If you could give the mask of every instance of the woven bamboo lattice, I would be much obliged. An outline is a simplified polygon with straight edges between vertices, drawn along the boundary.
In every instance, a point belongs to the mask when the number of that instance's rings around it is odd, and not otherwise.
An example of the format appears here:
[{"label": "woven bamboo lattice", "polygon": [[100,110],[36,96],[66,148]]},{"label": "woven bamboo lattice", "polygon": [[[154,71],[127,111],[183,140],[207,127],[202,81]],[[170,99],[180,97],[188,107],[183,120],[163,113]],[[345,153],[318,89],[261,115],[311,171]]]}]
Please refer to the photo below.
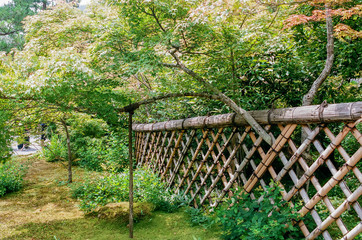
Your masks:
[{"label": "woven bamboo lattice", "polygon": [[[362,212],[361,208],[362,180],[361,168],[362,144],[361,130],[362,102],[324,105],[250,112],[253,116],[273,138],[273,143],[270,147],[239,117],[232,114],[184,119],[152,124],[133,124],[133,129],[136,133],[136,157],[138,165],[147,166],[157,173],[176,191],[189,195],[192,205],[198,207],[208,204],[215,207],[232,194],[235,189],[242,188],[253,196],[253,191],[258,188],[264,188],[273,179],[281,187],[284,200],[294,203],[303,201],[303,206],[298,209],[304,220],[298,223],[306,239],[314,239],[321,235],[324,239],[354,239],[362,233]],[[308,136],[301,142],[302,129]]]}]

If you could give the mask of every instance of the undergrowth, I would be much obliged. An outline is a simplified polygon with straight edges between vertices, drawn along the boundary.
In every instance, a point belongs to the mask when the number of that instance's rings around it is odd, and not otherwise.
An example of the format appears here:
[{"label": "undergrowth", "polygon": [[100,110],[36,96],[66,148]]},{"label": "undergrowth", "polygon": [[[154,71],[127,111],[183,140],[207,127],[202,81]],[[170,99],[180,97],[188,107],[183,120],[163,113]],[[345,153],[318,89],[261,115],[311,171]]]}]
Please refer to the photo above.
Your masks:
[{"label": "undergrowth", "polygon": [[25,165],[14,159],[13,159],[4,163],[0,163],[0,197],[3,196],[8,193],[14,192],[20,190],[23,185],[23,179],[26,173],[26,169],[27,169]]},{"label": "undergrowth", "polygon": [[298,227],[293,225],[292,220],[297,221],[299,218],[296,208],[291,207],[291,205],[283,200],[280,193],[281,189],[277,186],[271,183],[271,187],[267,187],[265,192],[260,189],[253,192],[256,199],[252,199],[249,194],[242,192],[237,193],[228,201],[222,206],[216,210],[217,222],[221,225],[223,232],[223,239],[231,240],[236,239],[254,240],[259,239],[298,239],[303,238]]},{"label": "undergrowth", "polygon": [[[72,197],[80,199],[80,209],[88,213],[98,207],[103,206],[109,203],[123,202],[129,200],[129,171],[127,170],[121,173],[104,173],[103,176],[87,180],[83,183],[73,185],[72,190]],[[179,195],[172,194],[170,191],[165,190],[166,187],[156,175],[149,170],[145,169],[138,169],[134,171],[134,202],[144,202],[153,203],[155,210],[159,210],[167,212],[172,212],[184,204],[184,199]]]}]

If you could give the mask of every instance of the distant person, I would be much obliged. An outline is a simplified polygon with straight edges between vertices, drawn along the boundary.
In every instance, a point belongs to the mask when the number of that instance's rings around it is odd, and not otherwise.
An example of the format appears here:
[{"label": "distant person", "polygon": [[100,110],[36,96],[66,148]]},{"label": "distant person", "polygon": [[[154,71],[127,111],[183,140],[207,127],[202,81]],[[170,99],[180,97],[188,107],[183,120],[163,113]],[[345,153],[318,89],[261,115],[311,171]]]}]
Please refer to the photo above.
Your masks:
[{"label": "distant person", "polygon": [[46,139],[46,135],[45,131],[47,127],[48,126],[44,123],[42,123],[40,124],[41,128],[41,145],[42,149],[44,147],[44,143]]}]

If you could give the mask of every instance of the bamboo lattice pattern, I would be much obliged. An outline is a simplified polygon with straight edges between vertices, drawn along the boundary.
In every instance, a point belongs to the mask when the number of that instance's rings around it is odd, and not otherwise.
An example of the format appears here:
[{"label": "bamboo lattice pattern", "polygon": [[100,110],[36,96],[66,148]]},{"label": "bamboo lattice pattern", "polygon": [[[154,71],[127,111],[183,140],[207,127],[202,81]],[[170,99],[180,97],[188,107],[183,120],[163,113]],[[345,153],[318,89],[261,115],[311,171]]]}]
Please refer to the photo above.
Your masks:
[{"label": "bamboo lattice pattern", "polygon": [[[147,166],[157,173],[175,190],[189,196],[191,204],[197,207],[208,204],[215,207],[228,197],[232,196],[235,189],[241,188],[253,195],[253,191],[258,188],[264,188],[272,179],[281,187],[284,200],[294,203],[303,202],[299,210],[304,220],[298,223],[306,239],[314,239],[321,235],[325,239],[354,239],[362,233],[362,212],[361,208],[362,180],[361,168],[362,144],[361,130],[362,102],[339,104],[251,112],[254,117],[272,137],[274,143],[270,146],[239,118],[233,114],[229,114],[207,117],[200,117],[153,124],[134,124],[133,129],[136,133],[136,157],[138,165]],[[302,141],[300,135],[303,130],[307,136]]]}]

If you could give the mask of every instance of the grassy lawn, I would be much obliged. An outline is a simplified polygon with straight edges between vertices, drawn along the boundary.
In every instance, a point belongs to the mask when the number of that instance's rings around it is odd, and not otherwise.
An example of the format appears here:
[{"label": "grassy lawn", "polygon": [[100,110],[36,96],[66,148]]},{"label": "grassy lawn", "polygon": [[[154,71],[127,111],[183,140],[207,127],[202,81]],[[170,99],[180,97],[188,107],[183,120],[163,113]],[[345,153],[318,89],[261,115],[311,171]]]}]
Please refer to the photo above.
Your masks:
[{"label": "grassy lawn", "polygon": [[[76,200],[70,197],[69,188],[65,183],[67,174],[66,169],[61,165],[57,163],[48,163],[41,159],[32,156],[24,188],[19,192],[10,194],[4,197],[0,198],[0,239],[8,239],[15,240],[30,239],[34,240],[47,239],[70,239],[74,240],[97,239],[128,239],[128,229],[125,223],[115,220],[111,220],[99,219],[95,217],[87,217],[78,209]],[[188,216],[182,211],[174,213],[153,212],[151,216],[146,218],[135,224],[134,235],[136,239],[218,239],[218,233],[212,230],[205,230],[199,227],[195,227],[191,226],[188,220]],[[76,167],[74,170],[75,181],[80,181],[86,172],[82,169]]]}]

